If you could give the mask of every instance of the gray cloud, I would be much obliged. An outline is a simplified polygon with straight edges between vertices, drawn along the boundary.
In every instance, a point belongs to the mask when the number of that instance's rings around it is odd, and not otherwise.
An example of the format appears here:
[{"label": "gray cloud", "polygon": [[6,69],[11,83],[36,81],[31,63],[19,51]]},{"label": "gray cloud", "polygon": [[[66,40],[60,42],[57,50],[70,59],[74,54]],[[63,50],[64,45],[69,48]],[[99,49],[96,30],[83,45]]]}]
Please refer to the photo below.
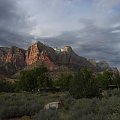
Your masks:
[{"label": "gray cloud", "polygon": [[[14,45],[25,48],[34,40],[35,41],[39,40],[44,43],[54,47],[63,47],[64,45],[68,45],[72,46],[75,51],[80,55],[89,58],[94,58],[97,60],[106,60],[113,65],[120,67],[120,52],[119,54],[120,48],[120,14],[119,10],[113,9],[120,3],[119,0],[105,0],[92,0],[94,4],[87,3],[88,0],[72,0],[68,2],[69,0],[50,0],[48,3],[47,0],[35,0],[37,1],[31,0],[0,0],[0,46],[10,46]],[[54,37],[39,37],[42,36],[47,36],[51,35]],[[39,36],[36,38],[36,34]],[[63,3],[63,1],[68,1],[66,2]],[[86,6],[86,2],[87,4],[89,6]]]},{"label": "gray cloud", "polygon": [[28,39],[29,39],[33,36],[29,36],[27,32],[28,32],[29,26],[26,24],[27,20],[26,22],[26,17],[24,16],[24,12],[23,14],[19,9],[18,10],[17,3],[18,5],[17,0],[0,0],[0,45],[3,46],[9,46],[14,45],[25,47]]},{"label": "gray cloud", "polygon": [[86,20],[83,22],[87,21],[86,27],[83,29],[78,31],[74,31],[66,32],[56,37],[43,40],[44,41],[49,44],[55,47],[55,46],[59,47],[63,47],[65,45],[71,45],[78,55],[84,56],[88,58],[93,59],[91,58],[98,60],[105,60],[109,62],[112,66],[119,66],[120,68],[120,33],[113,33],[111,32],[117,30],[115,29],[120,29],[119,27],[100,28],[97,26],[93,24],[94,23],[88,20]]}]

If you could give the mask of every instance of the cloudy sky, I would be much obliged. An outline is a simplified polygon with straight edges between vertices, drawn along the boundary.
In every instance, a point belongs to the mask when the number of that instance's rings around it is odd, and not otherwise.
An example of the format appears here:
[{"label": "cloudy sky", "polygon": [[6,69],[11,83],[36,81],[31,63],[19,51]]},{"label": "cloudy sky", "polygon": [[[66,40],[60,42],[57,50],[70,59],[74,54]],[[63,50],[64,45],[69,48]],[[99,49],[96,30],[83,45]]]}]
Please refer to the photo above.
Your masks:
[{"label": "cloudy sky", "polygon": [[105,60],[109,62],[112,66],[116,66],[120,68],[120,0],[0,0],[0,46],[8,46],[15,45],[19,47],[25,48],[32,43],[38,40],[44,43],[54,47],[61,47],[65,45],[69,45],[73,47],[73,48],[79,55],[84,56],[88,58],[93,58],[97,60]]}]

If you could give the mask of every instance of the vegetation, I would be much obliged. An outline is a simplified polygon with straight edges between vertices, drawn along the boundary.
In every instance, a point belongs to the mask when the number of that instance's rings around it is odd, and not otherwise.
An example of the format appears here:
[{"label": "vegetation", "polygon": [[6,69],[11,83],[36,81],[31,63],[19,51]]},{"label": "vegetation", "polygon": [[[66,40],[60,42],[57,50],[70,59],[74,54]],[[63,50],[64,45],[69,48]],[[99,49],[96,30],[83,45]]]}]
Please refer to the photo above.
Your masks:
[{"label": "vegetation", "polygon": [[20,83],[19,81],[20,87],[21,89],[27,91],[32,92],[30,91],[35,91],[40,88],[44,87],[44,88],[53,86],[52,85],[52,81],[49,76],[47,72],[48,72],[46,67],[42,66],[35,68],[32,70],[26,71],[22,71],[20,74]]},{"label": "vegetation", "polygon": [[55,86],[59,86],[60,87],[62,91],[69,91],[70,85],[70,83],[73,77],[71,74],[68,74],[64,75],[66,74],[61,74],[58,79],[58,80],[55,81]]},{"label": "vegetation", "polygon": [[97,82],[98,80],[99,87],[101,87],[103,89],[107,89],[109,85],[115,85],[119,87],[120,87],[120,75],[118,74],[113,73],[108,71],[104,71],[101,75],[101,73],[98,73],[96,76]]},{"label": "vegetation", "polygon": [[14,87],[13,87],[12,83],[11,83],[8,81],[4,80],[0,80],[0,92],[13,92],[14,91]]},{"label": "vegetation", "polygon": [[[75,99],[68,93],[51,94],[49,93],[41,94],[21,93],[1,93],[0,96],[0,107],[1,105],[0,114],[0,119],[6,119],[11,118],[11,119],[16,117],[20,118],[24,119],[23,118],[35,120],[48,120],[46,119],[53,120],[75,120],[73,119],[80,120],[119,120],[120,118],[120,95],[120,91],[116,89],[116,90],[107,91],[109,92],[107,99],[106,97],[101,98],[103,99],[96,98],[88,99],[89,98]],[[64,102],[64,108],[60,109],[56,112],[57,111],[51,110],[45,111],[43,108],[45,104],[50,103],[48,102],[59,101],[57,100],[62,99]]]},{"label": "vegetation", "polygon": [[[20,75],[19,81],[17,81],[13,83],[3,80],[0,81],[0,119],[7,119],[20,118],[23,120],[48,120],[46,119],[53,120],[119,120],[120,118],[120,90],[118,89],[111,90],[108,88],[110,84],[111,85],[120,87],[120,78],[119,74],[116,74],[111,72],[105,71],[101,73],[94,74],[91,70],[86,68],[82,69],[75,73],[71,75],[72,74],[61,74],[56,81],[52,81],[49,75],[47,70],[44,66],[40,66],[31,70],[21,72]],[[49,109],[51,110],[46,111],[43,109],[44,107],[47,103],[61,100],[61,98],[64,102],[64,108],[60,109],[56,112],[57,111]],[[54,94],[49,92],[43,93],[45,92],[37,92],[38,89],[43,88],[52,88],[57,87],[57,86],[61,88],[62,92],[54,93]],[[106,94],[101,97],[100,97],[103,90],[104,90]],[[34,91],[34,94],[31,94],[32,91]],[[12,92],[14,93],[9,93]]]},{"label": "vegetation", "polygon": [[34,97],[33,95],[28,93],[24,93],[16,94],[17,93],[8,94],[2,93],[0,96],[0,117],[1,119],[10,118],[21,117],[27,115],[25,116],[29,116],[33,115],[39,111],[43,107],[41,103],[34,94]]},{"label": "vegetation", "polygon": [[82,69],[75,74],[73,80],[71,81],[70,88],[70,92],[72,96],[76,98],[91,97],[99,96],[100,93],[97,81],[96,81],[95,77],[92,72],[92,71],[86,68],[87,69]]},{"label": "vegetation", "polygon": [[[118,94],[116,95],[108,96],[108,98],[104,98],[104,96],[101,100],[98,98],[94,98],[90,99],[86,98],[78,99],[71,98],[71,97],[67,95],[65,96],[64,97],[65,106],[64,109],[59,110],[56,114],[55,111],[51,110],[46,111],[42,110],[34,116],[34,120],[40,120],[38,119],[47,120],[45,119],[54,120],[119,120],[120,118],[120,105],[119,100],[120,102],[120,97],[117,97],[120,95],[120,91],[119,90],[115,90]],[[112,90],[111,93],[113,92]]]}]

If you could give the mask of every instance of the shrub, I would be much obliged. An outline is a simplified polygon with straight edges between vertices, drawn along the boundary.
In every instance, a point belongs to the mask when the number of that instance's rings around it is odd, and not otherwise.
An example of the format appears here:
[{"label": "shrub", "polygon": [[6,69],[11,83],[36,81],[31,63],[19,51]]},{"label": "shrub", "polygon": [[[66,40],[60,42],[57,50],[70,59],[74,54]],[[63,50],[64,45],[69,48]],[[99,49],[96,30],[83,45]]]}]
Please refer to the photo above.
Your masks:
[{"label": "shrub", "polygon": [[109,96],[116,96],[120,97],[120,90],[118,89],[114,89],[112,90],[108,90]]},{"label": "shrub", "polygon": [[42,110],[34,116],[34,120],[59,120],[59,118],[57,112],[54,110],[48,110],[46,111]]},{"label": "shrub", "polygon": [[11,84],[9,81],[4,80],[0,80],[0,92],[13,92],[14,89],[13,88],[12,82]]},{"label": "shrub", "polygon": [[61,74],[58,79],[58,80],[55,81],[55,85],[60,87],[62,91],[68,91],[70,86],[70,82],[72,79],[72,75],[70,74],[65,75],[67,74]]},{"label": "shrub", "polygon": [[74,75],[73,79],[70,84],[70,94],[75,98],[91,97],[99,96],[100,93],[97,81],[95,78],[95,77],[92,72],[92,71],[86,68],[84,69],[83,69],[79,71]]},{"label": "shrub", "polygon": [[38,67],[33,69],[34,70],[22,71],[20,74],[20,80],[19,85],[20,83],[20,88],[24,90],[29,92],[33,91],[35,92],[38,88],[45,87],[43,88],[47,87],[51,87],[52,85],[52,81],[48,75],[47,72],[48,72],[46,67],[42,66]]},{"label": "shrub", "polygon": [[110,85],[113,85],[120,86],[120,75],[118,74],[112,73],[114,72],[104,71],[105,72],[96,74],[96,79],[98,80],[99,86],[100,87],[103,89],[108,89],[109,84]]},{"label": "shrub", "polygon": [[0,118],[3,119],[8,118],[21,117],[25,115],[29,116],[33,115],[38,112],[43,108],[43,104],[39,101],[35,95],[33,96],[30,94],[14,94],[16,95],[12,94],[3,94],[5,95],[1,95],[0,98]]}]

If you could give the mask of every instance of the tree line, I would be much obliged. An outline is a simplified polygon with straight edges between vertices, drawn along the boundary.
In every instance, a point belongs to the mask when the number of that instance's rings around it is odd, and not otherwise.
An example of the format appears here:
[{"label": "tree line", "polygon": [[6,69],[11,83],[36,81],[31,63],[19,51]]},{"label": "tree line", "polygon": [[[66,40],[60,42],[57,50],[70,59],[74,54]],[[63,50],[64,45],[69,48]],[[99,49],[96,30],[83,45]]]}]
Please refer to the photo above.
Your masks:
[{"label": "tree line", "polygon": [[105,71],[102,73],[93,73],[92,70],[91,70],[87,68],[81,69],[76,72],[73,74],[62,74],[56,79],[58,80],[53,81],[49,75],[47,68],[43,66],[39,66],[41,67],[37,67],[31,70],[22,71],[20,72],[20,76],[18,81],[12,84],[5,81],[0,81],[0,92],[15,92],[22,91],[35,92],[39,89],[44,88],[48,88],[59,87],[63,92],[68,91],[74,98],[91,97],[99,96],[101,91],[99,90],[104,90],[108,89],[108,85],[112,85],[120,87],[120,75],[118,74],[112,73],[114,72]]}]

